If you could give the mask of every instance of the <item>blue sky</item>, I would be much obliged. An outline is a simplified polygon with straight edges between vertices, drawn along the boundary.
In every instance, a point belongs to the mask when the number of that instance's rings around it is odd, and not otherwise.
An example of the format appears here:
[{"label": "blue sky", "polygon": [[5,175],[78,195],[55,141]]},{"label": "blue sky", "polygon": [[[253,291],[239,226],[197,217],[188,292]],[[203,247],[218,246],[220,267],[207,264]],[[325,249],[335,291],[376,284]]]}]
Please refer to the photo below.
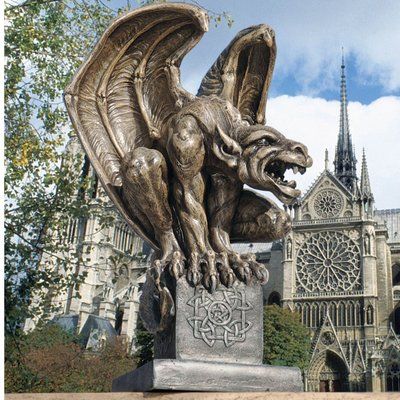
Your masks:
[{"label": "blue sky", "polygon": [[[220,53],[239,30],[255,24],[267,23],[275,30],[278,50],[277,60],[267,106],[267,122],[289,137],[306,143],[315,161],[313,168],[298,180],[304,192],[323,169],[324,149],[328,148],[332,161],[338,130],[341,51],[342,45],[345,52],[350,124],[351,131],[360,168],[362,148],[365,147],[377,208],[400,208],[400,167],[398,162],[400,147],[400,1],[342,0],[248,0],[198,0],[200,5],[213,12],[227,11],[235,21],[231,29],[223,21],[216,29],[211,22],[209,31],[184,60],[181,68],[183,86],[195,94],[203,76]],[[115,7],[125,4],[119,0],[110,2]]]}]

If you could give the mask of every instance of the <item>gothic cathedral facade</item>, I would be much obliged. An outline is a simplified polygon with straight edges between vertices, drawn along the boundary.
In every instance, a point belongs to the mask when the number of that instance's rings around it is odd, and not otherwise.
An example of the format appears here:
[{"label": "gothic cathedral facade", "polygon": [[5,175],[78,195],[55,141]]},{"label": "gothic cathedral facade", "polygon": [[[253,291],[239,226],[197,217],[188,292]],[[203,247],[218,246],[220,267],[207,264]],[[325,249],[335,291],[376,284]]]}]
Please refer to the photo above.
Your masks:
[{"label": "gothic cathedral facade", "polygon": [[[265,293],[267,299],[273,295],[281,299],[280,304],[300,313],[303,324],[309,328],[312,340],[312,353],[310,365],[305,374],[305,390],[310,391],[400,391],[400,341],[397,335],[400,329],[398,314],[397,269],[393,270],[400,260],[400,244],[396,234],[400,219],[400,210],[376,211],[364,152],[361,169],[361,180],[357,177],[355,156],[348,124],[345,66],[342,61],[340,127],[334,163],[334,172],[330,171],[326,152],[325,169],[297,204],[288,209],[293,218],[293,229],[283,242],[281,249],[282,258],[281,265],[271,264],[272,274],[281,267],[281,280],[275,278],[275,285],[267,285]],[[388,226],[387,218],[391,219],[392,225]]]}]

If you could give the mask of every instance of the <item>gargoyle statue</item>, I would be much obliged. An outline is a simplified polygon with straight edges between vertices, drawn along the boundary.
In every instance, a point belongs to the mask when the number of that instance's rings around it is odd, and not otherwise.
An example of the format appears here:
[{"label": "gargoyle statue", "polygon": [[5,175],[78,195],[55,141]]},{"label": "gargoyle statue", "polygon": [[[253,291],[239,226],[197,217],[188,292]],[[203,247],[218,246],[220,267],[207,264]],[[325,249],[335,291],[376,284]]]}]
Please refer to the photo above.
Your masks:
[{"label": "gargoyle statue", "polygon": [[286,181],[284,175],[287,169],[303,173],[313,163],[304,145],[288,139],[276,130],[264,125],[267,91],[271,80],[276,54],[274,31],[266,25],[253,26],[240,32],[221,54],[203,79],[197,97],[181,88],[179,70],[183,58],[208,29],[208,17],[204,10],[192,5],[171,3],[140,8],[117,18],[104,33],[89,57],[76,74],[64,95],[68,111],[85,150],[106,191],[132,229],[155,248],[155,255],[148,276],[158,290],[161,307],[173,306],[165,299],[170,297],[162,277],[168,271],[176,280],[185,273],[189,283],[195,286],[201,282],[208,291],[214,291],[219,282],[229,288],[237,279],[246,283],[255,280],[266,282],[268,275],[265,266],[256,262],[254,255],[239,255],[232,250],[231,242],[270,241],[283,237],[290,228],[290,217],[274,203],[244,189],[244,185],[272,193],[285,204],[293,202],[300,194],[294,180]]}]

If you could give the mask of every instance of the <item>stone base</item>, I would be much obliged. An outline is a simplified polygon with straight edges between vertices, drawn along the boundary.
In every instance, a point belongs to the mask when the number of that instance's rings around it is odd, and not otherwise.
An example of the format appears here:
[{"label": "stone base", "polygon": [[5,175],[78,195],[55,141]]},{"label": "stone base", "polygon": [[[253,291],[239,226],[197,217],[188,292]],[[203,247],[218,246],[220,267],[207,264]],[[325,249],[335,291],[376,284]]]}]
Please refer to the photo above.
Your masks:
[{"label": "stone base", "polygon": [[178,391],[248,392],[263,391],[286,392],[298,392],[303,391],[301,372],[298,368],[248,364],[215,363],[196,361],[183,361],[172,359],[156,359],[135,370],[113,380],[112,392],[163,391],[161,390]]}]

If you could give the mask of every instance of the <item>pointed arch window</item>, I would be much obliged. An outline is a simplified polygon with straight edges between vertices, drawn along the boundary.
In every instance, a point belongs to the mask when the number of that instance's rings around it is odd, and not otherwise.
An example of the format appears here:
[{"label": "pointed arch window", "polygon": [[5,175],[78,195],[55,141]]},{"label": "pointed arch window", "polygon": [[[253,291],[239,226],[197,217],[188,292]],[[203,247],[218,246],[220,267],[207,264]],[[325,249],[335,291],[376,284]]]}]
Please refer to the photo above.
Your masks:
[{"label": "pointed arch window", "polygon": [[320,315],[319,324],[322,325],[324,321],[327,311],[327,305],[324,301],[322,304],[321,302],[319,313],[320,311]]},{"label": "pointed arch window", "polygon": [[337,308],[335,303],[331,303],[329,306],[329,314],[333,325],[336,326],[337,326]]},{"label": "pointed arch window", "polygon": [[354,319],[355,308],[354,304],[352,301],[348,304],[347,309],[347,326],[354,326],[354,322],[355,318]]},{"label": "pointed arch window", "polygon": [[399,364],[395,363],[393,363],[388,366],[386,376],[386,390],[390,392],[396,392],[400,391],[400,369]]},{"label": "pointed arch window", "polygon": [[311,311],[311,327],[318,327],[319,324],[317,323],[319,322],[318,319],[319,314],[318,309],[318,304],[314,303],[312,306]]},{"label": "pointed arch window", "polygon": [[355,322],[354,320],[355,326],[360,326],[362,321],[361,320],[361,308],[359,303],[358,302],[355,306]]},{"label": "pointed arch window", "polygon": [[368,305],[366,312],[366,321],[368,325],[373,325],[374,321],[374,310],[372,304]]},{"label": "pointed arch window", "polygon": [[303,313],[303,324],[308,327],[310,327],[310,308],[309,304],[305,304],[304,306]]},{"label": "pointed arch window", "polygon": [[393,286],[400,285],[400,264],[397,264],[397,263],[392,266],[392,280]]},{"label": "pointed arch window", "polygon": [[295,306],[295,311],[301,315],[302,317],[302,308],[300,303],[296,303]]},{"label": "pointed arch window", "polygon": [[338,326],[342,327],[346,326],[346,321],[345,304],[342,302],[340,302],[338,308]]}]

